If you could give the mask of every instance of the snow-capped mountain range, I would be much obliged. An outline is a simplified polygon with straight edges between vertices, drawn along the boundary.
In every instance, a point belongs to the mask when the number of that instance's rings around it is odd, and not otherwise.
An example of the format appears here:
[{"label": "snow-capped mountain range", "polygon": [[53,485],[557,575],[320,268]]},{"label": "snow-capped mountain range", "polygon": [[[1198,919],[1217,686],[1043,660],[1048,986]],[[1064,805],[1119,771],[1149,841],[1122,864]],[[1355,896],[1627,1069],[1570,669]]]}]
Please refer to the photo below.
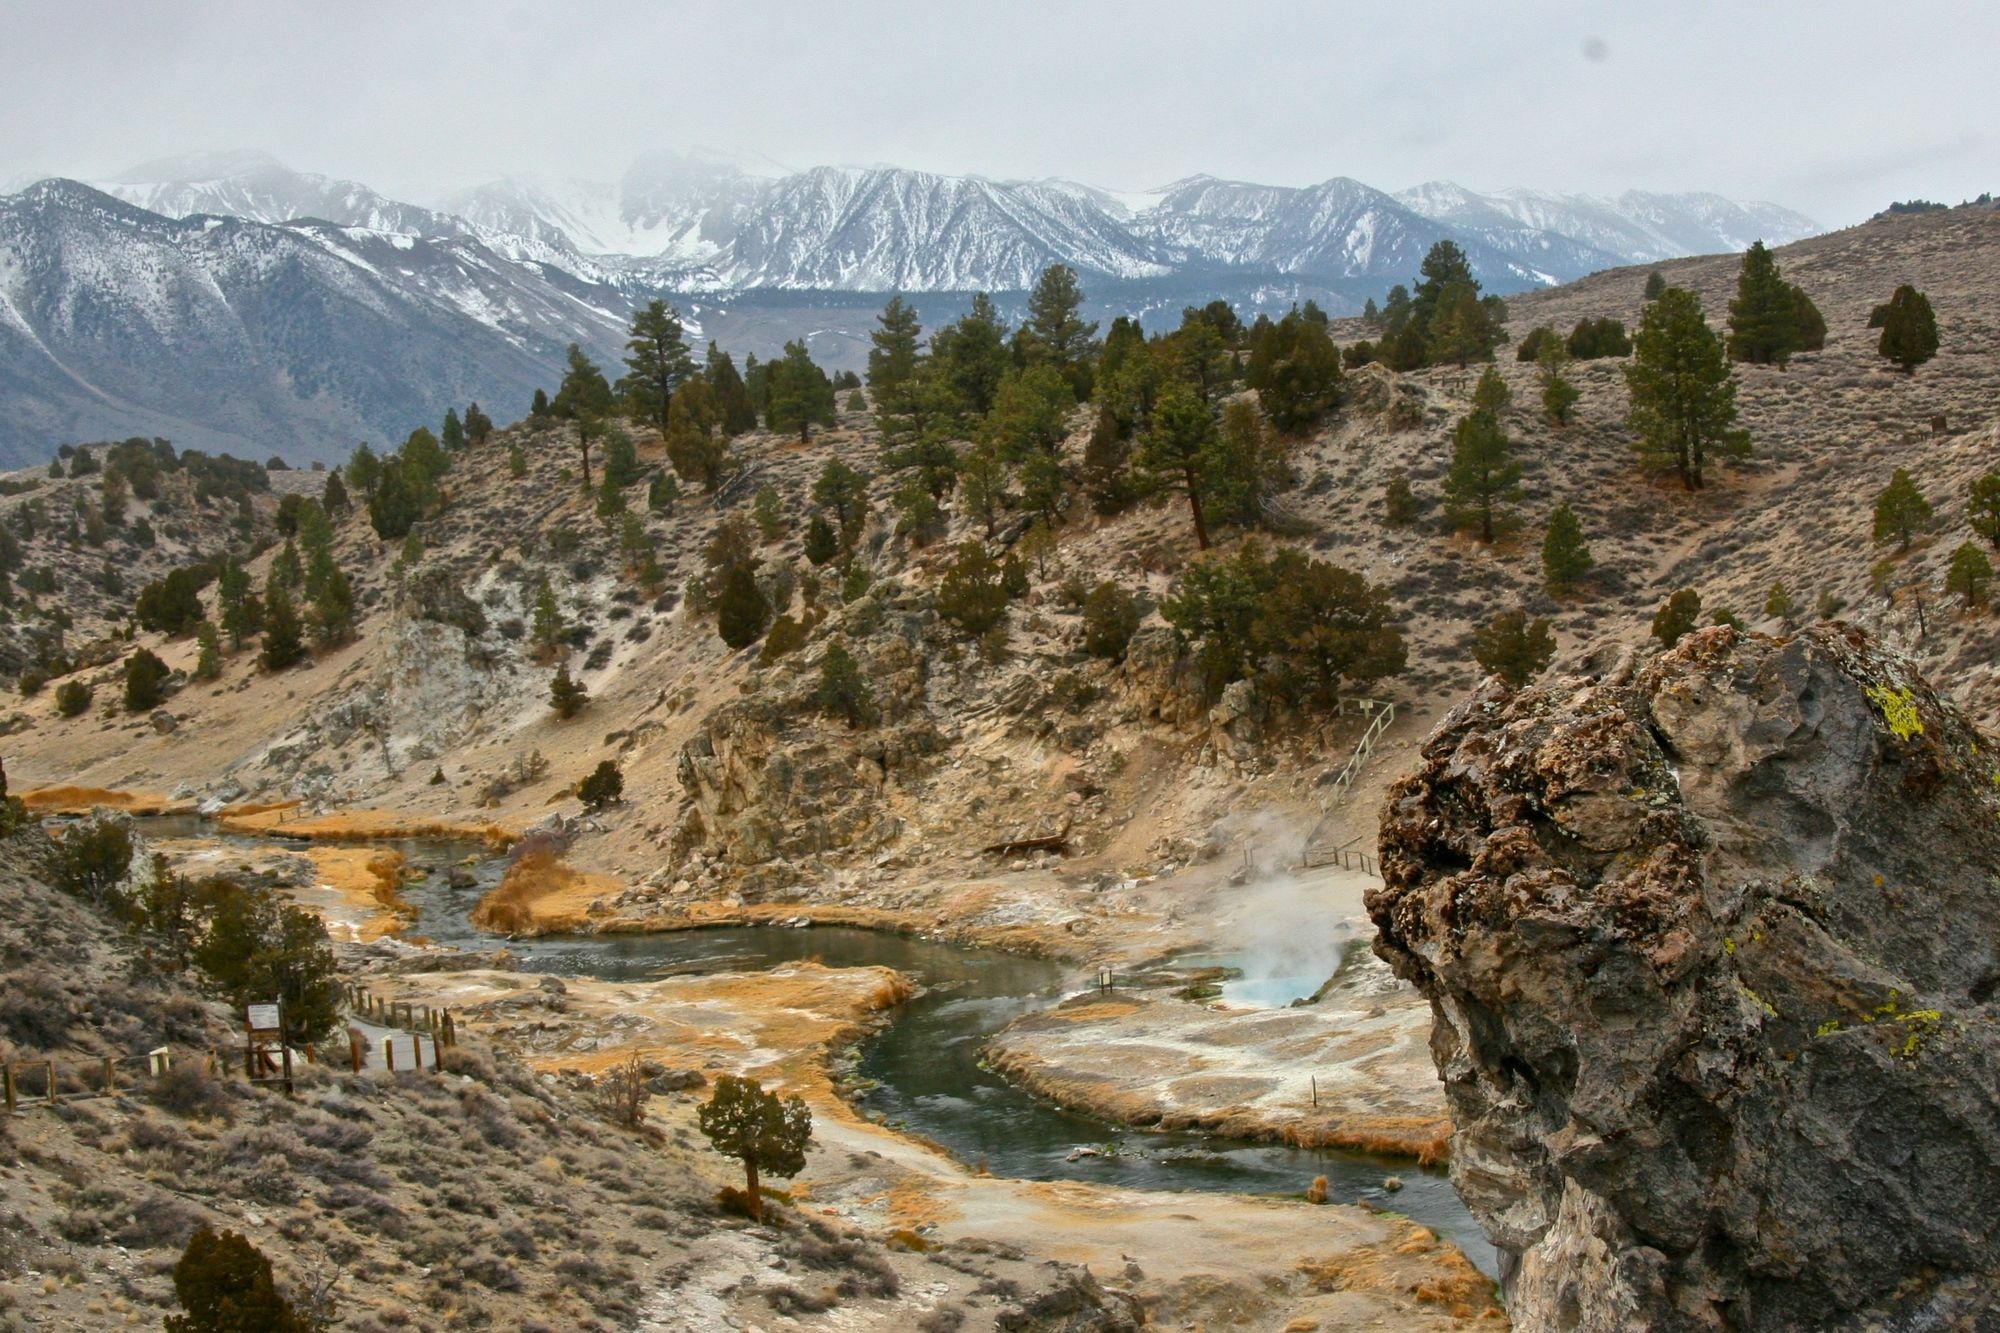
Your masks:
[{"label": "snow-capped mountain range", "polygon": [[1104,310],[1156,312],[1222,296],[1247,310],[1280,308],[1310,296],[1337,314],[1412,278],[1437,239],[1457,240],[1488,289],[1504,293],[1567,280],[1604,267],[1796,239],[1819,230],[1811,220],[1773,205],[1736,203],[1711,195],[1626,194],[1613,199],[1517,191],[1488,195],[1437,182],[1392,195],[1343,177],[1306,187],[1265,186],[1198,176],[1138,195],[1057,180],[1000,181],[880,167],[761,172],[671,155],[640,162],[619,183],[504,179],[418,204],[357,183],[292,170],[257,154],[225,154],[155,163],[91,185],[52,178],[0,198],[0,467],[46,458],[60,442],[144,434],[254,457],[339,458],[360,438],[393,441],[449,404],[479,398],[503,421],[555,378],[565,344],[577,340],[614,366],[632,306],[663,295],[731,350],[769,356],[786,338],[809,335],[816,354],[836,365],[858,364],[873,315],[888,292],[913,293],[929,324],[952,315],[970,290],[995,291],[1006,312],[1050,262],[1074,266]]}]

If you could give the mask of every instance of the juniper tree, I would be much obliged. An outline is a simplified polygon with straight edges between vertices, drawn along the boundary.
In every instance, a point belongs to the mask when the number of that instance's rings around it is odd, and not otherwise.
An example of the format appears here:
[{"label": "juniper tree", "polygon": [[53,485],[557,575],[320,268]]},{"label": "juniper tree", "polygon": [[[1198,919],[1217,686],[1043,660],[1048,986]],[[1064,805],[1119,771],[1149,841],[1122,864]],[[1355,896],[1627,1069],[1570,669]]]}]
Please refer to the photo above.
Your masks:
[{"label": "juniper tree", "polygon": [[804,1168],[812,1134],[812,1116],[804,1100],[796,1095],[781,1100],[776,1093],[765,1091],[757,1080],[724,1073],[718,1077],[711,1099],[697,1109],[698,1128],[716,1151],[743,1163],[746,1181],[745,1202],[754,1220],[762,1221],[760,1175],[791,1177]]},{"label": "juniper tree", "polygon": [[1884,310],[1878,349],[1881,355],[1895,363],[1907,374],[1913,374],[1916,366],[1934,357],[1940,344],[1935,315],[1927,296],[1909,284],[1898,286]]},{"label": "juniper tree", "polygon": [[580,781],[577,788],[577,796],[586,810],[601,811],[620,800],[624,786],[622,772],[614,760],[606,759],[600,761],[590,774]]},{"label": "juniper tree", "polygon": [[1765,615],[1789,625],[1797,609],[1796,601],[1784,582],[1780,580],[1774,582],[1766,598],[1763,609]]},{"label": "juniper tree", "polygon": [[1970,609],[1983,600],[1985,587],[1993,577],[1992,565],[1983,551],[1973,543],[1965,542],[1954,551],[1948,570],[1945,583],[1947,590],[1962,595],[1966,609]]},{"label": "juniper tree", "polygon": [[823,566],[838,554],[840,547],[839,537],[823,514],[815,513],[809,522],[804,540],[804,553],[813,566]]},{"label": "juniper tree", "polygon": [[507,467],[509,478],[519,480],[527,475],[527,461],[525,453],[519,441],[510,443],[507,456]]},{"label": "juniper tree", "polygon": [[1556,650],[1556,642],[1546,619],[1530,620],[1522,609],[1500,612],[1475,630],[1472,648],[1474,658],[1485,671],[1498,675],[1509,684],[1518,687],[1542,672],[1552,659]]},{"label": "juniper tree", "polygon": [[679,314],[663,301],[656,298],[634,312],[629,328],[624,362],[628,370],[616,385],[632,417],[649,423],[664,436],[673,394],[695,371]]},{"label": "juniper tree", "polygon": [[1587,545],[1580,520],[1568,504],[1564,502],[1551,513],[1541,548],[1541,561],[1547,591],[1558,595],[1573,590],[1591,569],[1594,562]]},{"label": "juniper tree", "polygon": [[757,582],[753,567],[746,562],[732,565],[724,576],[715,601],[718,634],[730,649],[741,649],[755,642],[764,631],[771,609]]},{"label": "juniper tree", "polygon": [[1878,496],[1874,508],[1873,537],[1877,544],[1892,540],[1897,542],[1899,551],[1907,551],[1915,534],[1929,525],[1933,516],[1933,510],[1906,469],[1896,468],[1888,484]]},{"label": "juniper tree", "polygon": [[1411,487],[1406,469],[1398,469],[1386,480],[1384,492],[1384,507],[1385,521],[1392,526],[1406,526],[1416,520],[1420,511],[1418,502]]},{"label": "juniper tree", "polygon": [[254,1330],[260,1333],[304,1333],[314,1325],[277,1291],[270,1261],[245,1237],[229,1229],[218,1234],[205,1224],[194,1232],[173,1269],[173,1286],[183,1314],[165,1316],[164,1326],[168,1333],[219,1333]]},{"label": "juniper tree", "polygon": [[968,540],[960,544],[954,559],[939,582],[936,593],[936,608],[940,617],[954,624],[968,637],[977,638],[1004,620],[1009,597],[1001,578],[1001,570],[981,541]]},{"label": "juniper tree", "polygon": [[767,484],[758,489],[752,507],[752,517],[762,539],[766,543],[776,542],[788,528],[780,497],[775,487]]},{"label": "juniper tree", "polygon": [[811,497],[816,507],[832,515],[844,548],[851,548],[868,516],[867,474],[858,471],[838,458],[830,458],[824,465],[812,488]]},{"label": "juniper tree", "polygon": [[1674,469],[1689,490],[1703,487],[1708,456],[1747,457],[1752,452],[1748,433],[1736,428],[1736,385],[1720,339],[1708,328],[1695,295],[1672,287],[1646,307],[1635,342],[1635,355],[1625,371],[1630,399],[1627,423],[1637,437],[1632,446],[1646,463]]},{"label": "juniper tree", "polygon": [[124,704],[128,712],[143,712],[157,707],[164,700],[164,684],[170,672],[164,661],[148,650],[141,648],[126,659],[124,666]]}]

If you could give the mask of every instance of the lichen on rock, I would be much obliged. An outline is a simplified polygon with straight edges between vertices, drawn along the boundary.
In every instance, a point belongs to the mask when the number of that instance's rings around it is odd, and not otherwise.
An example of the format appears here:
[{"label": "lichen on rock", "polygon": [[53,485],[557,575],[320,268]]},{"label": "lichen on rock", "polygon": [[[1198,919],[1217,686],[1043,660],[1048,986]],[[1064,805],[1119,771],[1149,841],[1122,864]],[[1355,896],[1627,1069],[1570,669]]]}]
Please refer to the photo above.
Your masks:
[{"label": "lichen on rock", "polygon": [[1454,1113],[1453,1180],[1506,1260],[1505,1285],[1517,1327],[1598,1330],[1985,1326],[2000,1315],[2000,1024],[2000,800],[1989,743],[1900,657],[1837,623],[1784,639],[1709,628],[1648,662],[1607,652],[1576,675],[1515,692],[1493,681],[1440,723],[1386,803],[1380,837],[1385,886],[1367,896],[1381,955],[1431,1000],[1433,1055]]}]

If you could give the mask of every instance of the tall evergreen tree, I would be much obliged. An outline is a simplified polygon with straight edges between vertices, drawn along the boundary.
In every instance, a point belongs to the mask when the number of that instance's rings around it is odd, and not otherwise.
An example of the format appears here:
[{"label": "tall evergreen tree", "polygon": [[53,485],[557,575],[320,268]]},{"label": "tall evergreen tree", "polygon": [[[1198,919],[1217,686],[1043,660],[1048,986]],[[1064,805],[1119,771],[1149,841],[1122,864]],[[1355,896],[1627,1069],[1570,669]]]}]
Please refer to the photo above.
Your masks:
[{"label": "tall evergreen tree", "polygon": [[367,497],[372,493],[380,477],[381,460],[364,440],[355,449],[344,469],[347,485],[360,496]]},{"label": "tall evergreen tree", "polygon": [[816,424],[831,427],[835,421],[835,392],[825,371],[813,362],[803,340],[785,343],[783,359],[774,364],[771,373],[770,426],[775,431],[797,431],[801,443],[809,441],[811,427]]},{"label": "tall evergreen tree", "polygon": [[757,409],[743,378],[738,372],[732,358],[711,341],[708,346],[703,378],[712,394],[718,427],[725,437],[732,438],[755,428],[757,421]]},{"label": "tall evergreen tree", "polygon": [[1097,323],[1085,321],[1078,315],[1084,298],[1074,270],[1062,263],[1045,267],[1028,299],[1028,318],[1022,329],[1024,361],[1027,365],[1051,364],[1063,375],[1077,400],[1088,399],[1092,390],[1092,364]]},{"label": "tall evergreen tree", "polygon": [[1993,570],[1990,560],[1975,543],[1965,542],[1954,551],[1946,576],[1946,590],[1962,595],[1967,610],[1983,601],[1985,588],[1993,579]]},{"label": "tall evergreen tree", "polygon": [[560,720],[569,720],[582,711],[589,699],[587,687],[570,673],[567,661],[559,664],[551,683],[549,698],[550,707]]},{"label": "tall evergreen tree", "polygon": [[1523,467],[1512,455],[1510,442],[1495,413],[1481,407],[1464,417],[1455,427],[1452,460],[1443,485],[1452,522],[1460,528],[1477,527],[1481,540],[1491,543],[1510,517],[1507,506],[1520,500],[1522,493],[1518,483]]},{"label": "tall evergreen tree", "polygon": [[628,331],[624,362],[628,370],[616,385],[632,417],[646,422],[665,435],[672,395],[695,371],[679,314],[660,299],[655,299],[634,312]]},{"label": "tall evergreen tree", "polygon": [[1729,305],[1727,352],[1731,360],[1760,364],[1775,364],[1783,368],[1802,342],[1796,323],[1797,307],[1792,288],[1783,280],[1772,254],[1759,239],[1745,253],[1740,268],[1736,298]]},{"label": "tall evergreen tree", "polygon": [[1709,329],[1696,296],[1684,290],[1671,287],[1645,309],[1635,341],[1635,355],[1625,371],[1630,400],[1627,422],[1637,437],[1632,447],[1650,464],[1673,468],[1690,491],[1704,486],[1707,456],[1746,457],[1752,452],[1748,433],[1734,427],[1736,386],[1721,340]]},{"label": "tall evergreen tree", "polygon": [[1915,367],[1934,357],[1940,343],[1935,315],[1927,296],[1907,283],[1898,287],[1884,309],[1878,348],[1881,355],[1895,363],[1907,374],[1913,374]]},{"label": "tall evergreen tree", "polygon": [[1990,470],[1974,480],[1968,487],[1967,520],[1970,527],[1996,549],[2000,551],[2000,469]]},{"label": "tall evergreen tree", "polygon": [[1655,299],[1665,291],[1668,285],[1662,274],[1657,270],[1653,270],[1649,274],[1643,289],[1643,299],[1650,302]]},{"label": "tall evergreen tree", "polygon": [[871,400],[879,406],[887,398],[898,393],[915,377],[922,354],[920,339],[922,332],[916,310],[899,295],[894,295],[878,318],[878,328],[872,331],[866,379]]},{"label": "tall evergreen tree", "polygon": [[1245,381],[1256,390],[1266,413],[1278,430],[1295,434],[1315,428],[1339,405],[1342,385],[1340,353],[1323,324],[1315,323],[1294,312],[1269,327],[1261,336],[1254,334]]},{"label": "tall evergreen tree", "polygon": [[260,661],[266,671],[275,672],[288,668],[307,657],[300,623],[289,593],[282,583],[274,583],[267,593],[264,617],[264,632]]},{"label": "tall evergreen tree", "polygon": [[1177,490],[1186,496],[1199,550],[1208,550],[1210,540],[1203,503],[1214,486],[1221,461],[1220,440],[1214,413],[1187,384],[1176,381],[1162,389],[1149,426],[1133,461],[1155,488]]},{"label": "tall evergreen tree", "polygon": [[741,649],[753,643],[763,633],[770,614],[770,607],[756,580],[753,564],[741,561],[729,567],[716,600],[717,630],[726,645],[733,649]]},{"label": "tall evergreen tree", "polygon": [[483,445],[491,437],[494,427],[490,418],[480,407],[475,400],[466,409],[463,428],[466,439],[473,446]]},{"label": "tall evergreen tree", "polygon": [[980,417],[990,410],[1001,384],[1013,363],[1007,347],[1007,331],[988,294],[976,293],[966,316],[939,330],[932,340],[932,359],[938,367],[944,384],[968,413]]},{"label": "tall evergreen tree", "polygon": [[551,415],[571,421],[577,430],[583,488],[591,489],[590,443],[593,436],[601,433],[605,420],[613,411],[614,400],[611,388],[601,371],[582,350],[578,344],[571,343],[567,352],[567,371],[558,392],[549,409]]},{"label": "tall evergreen tree", "polygon": [[442,425],[439,442],[448,453],[456,452],[465,446],[465,433],[456,409],[448,407]]}]

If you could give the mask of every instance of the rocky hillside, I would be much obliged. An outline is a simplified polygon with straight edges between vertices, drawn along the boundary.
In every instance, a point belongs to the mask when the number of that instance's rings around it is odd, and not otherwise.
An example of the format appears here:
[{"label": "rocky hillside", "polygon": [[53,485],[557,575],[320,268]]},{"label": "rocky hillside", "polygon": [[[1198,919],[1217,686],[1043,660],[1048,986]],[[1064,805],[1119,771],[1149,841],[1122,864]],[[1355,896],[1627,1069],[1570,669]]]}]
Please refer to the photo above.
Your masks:
[{"label": "rocky hillside", "polygon": [[[337,551],[362,607],[359,639],[277,676],[233,656],[218,682],[183,687],[168,704],[169,735],[116,712],[112,667],[94,667],[100,708],[65,721],[41,695],[10,709],[8,760],[19,781],[240,793],[453,814],[481,805],[504,822],[541,820],[601,758],[624,767],[627,795],[572,852],[650,897],[708,891],[922,900],[1012,862],[984,848],[1061,834],[1075,879],[1157,873],[1247,831],[1266,851],[1296,846],[1318,815],[1319,781],[1345,760],[1358,720],[1290,710],[1247,684],[1210,706],[1174,633],[1151,613],[1121,661],[1085,654],[1077,592],[1108,578],[1156,602],[1195,556],[1184,508],[1164,503],[1101,519],[1075,494],[1046,561],[1031,559],[998,635],[972,641],[937,616],[936,585],[954,542],[980,530],[965,514],[950,515],[945,540],[917,548],[898,535],[869,416],[843,407],[839,426],[805,445],[757,431],[735,443],[742,470],[720,493],[648,512],[643,482],[625,494],[662,567],[646,587],[574,478],[575,442],[565,427],[524,423],[457,457],[415,560],[354,515],[337,528]],[[1447,367],[1398,376],[1373,366],[1349,375],[1346,405],[1329,426],[1291,446],[1295,485],[1278,497],[1263,544],[1293,544],[1386,586],[1410,645],[1408,670],[1375,691],[1398,702],[1400,715],[1337,820],[1343,837],[1372,838],[1371,802],[1433,719],[1477,681],[1470,636],[1498,608],[1548,617],[1565,646],[1612,636],[1639,643],[1660,601],[1683,585],[1756,626],[1772,582],[1784,581],[1803,621],[1819,605],[1909,652],[1976,719],[1999,716],[1993,616],[1946,605],[1941,574],[1963,528],[1964,485],[1993,463],[1999,214],[1964,209],[1877,222],[1778,251],[1788,278],[1807,287],[1830,323],[1827,347],[1779,369],[1739,366],[1740,398],[1757,454],[1692,494],[1637,469],[1622,421],[1627,400],[1616,359],[1577,363],[1578,420],[1556,428],[1541,418],[1533,368],[1503,349],[1498,368],[1514,390],[1504,421],[1526,470],[1515,525],[1490,547],[1444,529],[1439,485],[1475,376]],[[765,591],[811,633],[790,654],[728,650],[685,594],[723,517],[745,514],[764,486],[775,494],[778,530],[754,546]],[[831,457],[872,475],[853,583],[802,558],[815,478]],[[1876,356],[1867,312],[1903,279],[1932,293],[1944,338],[1938,359],[1903,377]],[[1621,270],[1513,304],[1512,331],[1599,314],[1637,323],[1645,270]],[[536,660],[524,629],[546,578],[570,627],[568,665],[592,700],[575,721],[557,721],[545,703],[553,663]],[[1895,466],[1908,467],[1937,507],[1938,525],[1904,556],[1872,544],[1869,506]],[[1565,501],[1581,515],[1597,569],[1578,593],[1557,601],[1542,591],[1537,546],[1548,512]],[[817,707],[820,665],[835,642],[856,656],[881,708],[879,724],[853,728]],[[1736,261],[1710,258],[1664,266],[1721,320]],[[1402,528],[1383,522],[1384,484],[1408,475],[1421,513]],[[27,560],[89,570],[101,557],[36,543]],[[71,646],[117,624],[77,599]],[[193,665],[193,644],[139,636],[176,667]],[[640,434],[641,469],[665,467],[658,438]],[[1065,450],[1073,467],[1086,431],[1080,412]],[[505,460],[518,446],[528,472],[516,481]],[[0,515],[34,500],[0,498]]]},{"label": "rocky hillside", "polygon": [[1432,1000],[1434,1056],[1453,1108],[1453,1180],[1508,1262],[1504,1281],[1517,1327],[1595,1330],[1985,1327],[2000,1317],[2000,1144],[1991,1110],[2000,1094],[2000,903],[1991,868],[2000,857],[2000,780],[1990,740],[1903,658],[1837,621],[1783,639],[1713,627],[1654,659],[1611,647],[1575,674],[1515,693],[1490,682],[1426,739],[1416,769],[1392,788],[1381,826],[1385,887],[1368,895],[1380,953]]}]

